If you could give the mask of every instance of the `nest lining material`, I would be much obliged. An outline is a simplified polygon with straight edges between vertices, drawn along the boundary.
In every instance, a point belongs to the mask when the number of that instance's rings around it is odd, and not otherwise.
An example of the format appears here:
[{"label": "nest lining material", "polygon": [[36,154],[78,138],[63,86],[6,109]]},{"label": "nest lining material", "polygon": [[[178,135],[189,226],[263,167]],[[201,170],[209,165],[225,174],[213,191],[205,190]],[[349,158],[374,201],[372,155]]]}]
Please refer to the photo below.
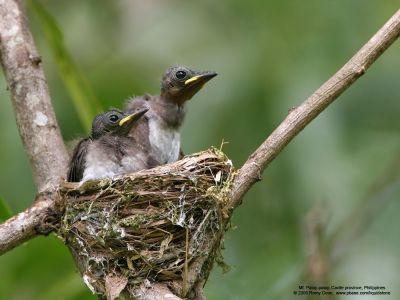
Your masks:
[{"label": "nest lining material", "polygon": [[85,281],[93,293],[113,299],[112,292],[117,296],[123,290],[131,295],[143,282],[179,281],[183,286],[180,291],[182,296],[192,289],[195,282],[201,278],[207,278],[211,267],[201,267],[193,278],[188,279],[188,269],[194,261],[200,257],[210,257],[214,260],[225,230],[222,213],[225,202],[225,195],[229,188],[234,173],[231,162],[220,150],[212,149],[188,156],[175,163],[139,172],[118,178],[86,183],[80,186],[65,187],[61,192],[66,203],[66,208],[59,234],[70,248]]}]

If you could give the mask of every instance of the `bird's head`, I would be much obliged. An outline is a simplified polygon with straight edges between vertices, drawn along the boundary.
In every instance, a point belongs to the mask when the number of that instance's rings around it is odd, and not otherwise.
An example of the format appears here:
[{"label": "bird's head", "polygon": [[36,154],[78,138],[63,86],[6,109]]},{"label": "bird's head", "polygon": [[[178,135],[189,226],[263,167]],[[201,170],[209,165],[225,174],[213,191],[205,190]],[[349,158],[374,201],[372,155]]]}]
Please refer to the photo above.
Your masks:
[{"label": "bird's head", "polygon": [[174,67],[170,67],[165,73],[162,79],[161,84],[161,96],[164,98],[174,102],[181,105],[186,101],[190,99],[201,89],[204,84],[217,75],[217,73],[213,71],[195,71],[183,66],[178,66]]},{"label": "bird's head", "polygon": [[108,111],[102,113],[96,116],[92,124],[92,131],[91,135],[94,140],[106,134],[115,134],[125,136],[127,135],[132,127],[149,109],[148,107],[140,107],[131,113],[127,113],[116,109],[112,109]]}]

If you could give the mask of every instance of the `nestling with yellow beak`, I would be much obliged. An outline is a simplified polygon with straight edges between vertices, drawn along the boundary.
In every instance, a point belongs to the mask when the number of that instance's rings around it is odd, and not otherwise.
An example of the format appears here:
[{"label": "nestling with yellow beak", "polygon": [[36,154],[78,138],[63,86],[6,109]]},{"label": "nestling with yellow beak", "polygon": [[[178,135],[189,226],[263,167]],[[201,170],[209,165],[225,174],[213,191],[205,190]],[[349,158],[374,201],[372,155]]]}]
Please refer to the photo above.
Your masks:
[{"label": "nestling with yellow beak", "polygon": [[105,112],[98,115],[93,121],[91,135],[81,140],[75,148],[71,160],[67,178],[71,182],[81,182],[100,179],[107,177],[112,177],[137,171],[143,169],[149,168],[151,159],[145,149],[133,137],[128,135],[134,130],[138,122],[149,109],[146,105],[141,105],[127,113],[114,109]]},{"label": "nestling with yellow beak", "polygon": [[150,109],[148,113],[139,121],[137,127],[128,134],[142,143],[144,148],[149,148],[151,156],[159,165],[176,161],[183,156],[181,149],[180,132],[180,128],[183,122],[185,114],[185,103],[193,97],[204,85],[204,84],[217,75],[215,71],[195,71],[182,66],[168,68],[162,78],[160,95],[146,95],[129,99],[126,105],[126,111],[131,112],[143,105],[148,105]]}]

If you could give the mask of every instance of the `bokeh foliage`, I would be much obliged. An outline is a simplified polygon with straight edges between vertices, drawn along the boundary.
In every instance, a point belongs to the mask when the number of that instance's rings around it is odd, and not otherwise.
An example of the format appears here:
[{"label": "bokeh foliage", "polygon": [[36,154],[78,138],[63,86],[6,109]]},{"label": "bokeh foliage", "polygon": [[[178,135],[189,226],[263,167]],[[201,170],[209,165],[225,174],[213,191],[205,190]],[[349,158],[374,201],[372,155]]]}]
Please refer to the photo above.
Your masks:
[{"label": "bokeh foliage", "polygon": [[[124,100],[130,96],[158,92],[160,76],[169,65],[182,64],[201,69],[213,69],[220,73],[188,105],[188,113],[183,130],[183,150],[189,153],[220,145],[222,140],[229,141],[223,148],[238,167],[286,115],[289,108],[301,102],[340,67],[398,8],[396,1],[356,0],[263,1],[259,0],[183,1],[176,0],[60,1],[42,0],[41,3],[59,25],[65,44],[64,54],[54,55],[54,46],[48,46],[50,28],[28,6],[28,13],[34,36],[42,58],[56,112],[64,138],[68,141],[88,134],[72,101],[71,90],[59,65],[66,52],[68,58],[63,63],[77,72],[67,73],[74,89],[91,89],[102,107],[121,107]],[[319,204],[325,208],[327,221],[326,234],[332,233],[354,209],[361,214],[366,207],[361,200],[373,197],[370,186],[387,173],[391,173],[390,189],[378,195],[376,201],[382,206],[370,215],[363,234],[347,243],[342,259],[332,267],[330,277],[334,284],[373,284],[386,285],[394,295],[400,296],[400,238],[398,234],[400,205],[399,170],[393,162],[399,156],[400,144],[400,91],[398,87],[400,74],[400,43],[396,42],[369,71],[289,145],[265,173],[264,180],[251,190],[233,218],[234,229],[227,236],[224,256],[232,271],[224,274],[216,267],[206,287],[206,294],[211,299],[293,299],[292,291],[298,285],[308,257],[304,226],[307,213]],[[95,299],[79,278],[68,252],[59,240],[51,236],[38,238],[0,257],[0,299]],[[28,163],[19,138],[3,76],[1,82],[0,138],[2,142],[0,149],[0,196],[16,212],[26,208],[34,198],[35,190]],[[97,108],[89,107],[93,115]]]}]

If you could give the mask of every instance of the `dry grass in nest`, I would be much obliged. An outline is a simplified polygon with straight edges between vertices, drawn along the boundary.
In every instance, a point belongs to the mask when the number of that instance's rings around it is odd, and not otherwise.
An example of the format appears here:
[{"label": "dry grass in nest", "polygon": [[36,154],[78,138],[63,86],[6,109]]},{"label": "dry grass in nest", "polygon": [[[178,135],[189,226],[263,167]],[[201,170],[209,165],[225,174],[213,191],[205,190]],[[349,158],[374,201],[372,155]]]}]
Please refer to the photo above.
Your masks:
[{"label": "dry grass in nest", "polygon": [[[131,295],[138,286],[147,281],[168,282],[181,282],[181,294],[185,295],[199,279],[206,279],[211,268],[207,257],[214,259],[225,231],[222,212],[225,202],[225,196],[233,176],[232,164],[221,151],[213,149],[188,156],[178,162],[148,170],[142,171],[112,180],[108,179],[96,182],[88,182],[80,186],[67,183],[65,188],[61,191],[67,204],[59,234],[70,248],[86,283],[93,292],[100,295],[118,294],[123,290]],[[191,263],[201,261],[202,265],[193,273],[188,273]]]}]

